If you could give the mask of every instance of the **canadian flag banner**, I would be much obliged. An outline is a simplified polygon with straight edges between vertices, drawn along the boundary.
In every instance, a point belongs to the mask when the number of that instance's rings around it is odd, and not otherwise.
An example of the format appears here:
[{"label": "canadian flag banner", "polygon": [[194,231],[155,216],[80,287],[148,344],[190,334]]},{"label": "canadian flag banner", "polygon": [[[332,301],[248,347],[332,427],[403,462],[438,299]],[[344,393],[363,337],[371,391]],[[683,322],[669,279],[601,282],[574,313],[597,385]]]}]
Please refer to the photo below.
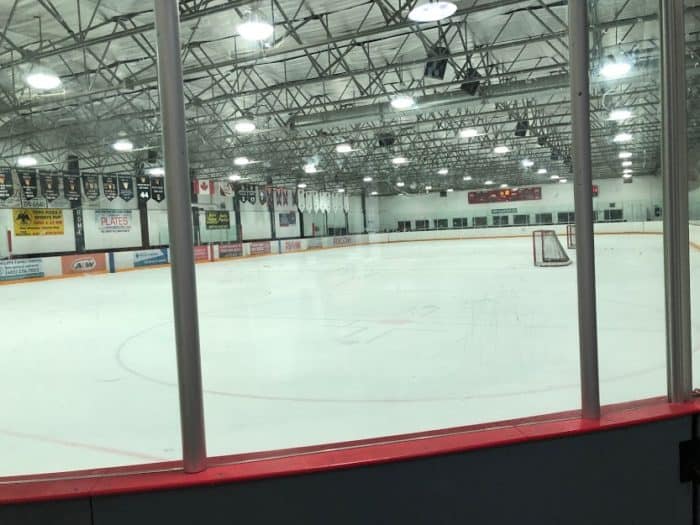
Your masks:
[{"label": "canadian flag banner", "polygon": [[203,180],[193,179],[193,193],[196,195],[215,195],[215,183],[209,180]]}]

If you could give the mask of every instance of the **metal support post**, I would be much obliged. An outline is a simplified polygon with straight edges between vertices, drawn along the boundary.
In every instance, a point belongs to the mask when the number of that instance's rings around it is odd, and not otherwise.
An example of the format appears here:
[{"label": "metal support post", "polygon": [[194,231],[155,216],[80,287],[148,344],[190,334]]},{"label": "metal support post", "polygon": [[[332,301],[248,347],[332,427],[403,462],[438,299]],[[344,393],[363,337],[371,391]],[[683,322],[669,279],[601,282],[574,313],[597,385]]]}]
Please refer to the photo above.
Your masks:
[{"label": "metal support post", "polygon": [[588,5],[587,0],[571,0],[568,7],[570,88],[571,94],[574,184],[576,234],[579,341],[582,412],[584,418],[596,419],[600,417],[600,403],[598,357],[595,271],[593,221],[590,123]]},{"label": "metal support post", "polygon": [[663,208],[666,322],[667,376],[668,397],[671,402],[684,402],[690,398],[692,389],[690,303],[688,201],[688,160],[687,139],[684,0],[660,0],[661,41],[662,135]]},{"label": "metal support post", "polygon": [[198,323],[198,315],[192,231],[192,218],[187,144],[185,126],[183,80],[180,47],[179,12],[177,0],[154,0],[157,40],[160,105],[167,192],[168,225],[170,233],[171,269],[181,425],[184,471],[190,473],[198,472],[206,469],[206,452]]}]

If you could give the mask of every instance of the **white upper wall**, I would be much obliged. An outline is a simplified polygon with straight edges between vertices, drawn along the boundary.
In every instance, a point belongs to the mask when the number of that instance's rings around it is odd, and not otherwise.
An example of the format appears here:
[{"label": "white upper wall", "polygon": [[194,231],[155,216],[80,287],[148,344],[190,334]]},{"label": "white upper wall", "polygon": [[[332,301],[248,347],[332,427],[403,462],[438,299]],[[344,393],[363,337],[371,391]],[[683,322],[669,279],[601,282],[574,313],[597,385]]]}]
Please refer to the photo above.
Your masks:
[{"label": "white upper wall", "polygon": [[[538,213],[552,213],[555,221],[557,212],[573,212],[574,208],[574,184],[542,184],[542,199],[538,201],[525,201],[476,204],[468,204],[466,191],[455,191],[442,198],[438,192],[426,194],[379,197],[368,197],[368,231],[396,230],[399,221],[410,220],[415,229],[415,220],[429,220],[432,228],[434,219],[448,219],[448,224],[451,228],[453,218],[468,218],[471,226],[473,217],[493,216],[492,210],[515,209],[506,215],[530,214],[530,221],[534,223],[534,215]],[[593,181],[599,188],[599,196],[593,199],[594,210],[601,210],[609,209],[613,203],[615,209],[622,209],[624,219],[630,221],[646,221],[654,218],[654,207],[662,205],[661,177],[636,177],[632,183],[626,184],[621,179],[603,179]],[[493,224],[489,217],[488,224]]]}]

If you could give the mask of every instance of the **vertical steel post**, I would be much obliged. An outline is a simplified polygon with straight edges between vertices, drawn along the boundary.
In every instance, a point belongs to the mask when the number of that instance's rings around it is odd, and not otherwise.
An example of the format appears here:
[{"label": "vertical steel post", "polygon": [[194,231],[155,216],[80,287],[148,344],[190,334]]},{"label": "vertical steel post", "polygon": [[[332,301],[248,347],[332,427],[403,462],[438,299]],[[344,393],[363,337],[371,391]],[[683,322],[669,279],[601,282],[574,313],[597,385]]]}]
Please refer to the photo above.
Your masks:
[{"label": "vertical steel post", "polygon": [[682,402],[689,400],[692,390],[690,304],[688,201],[688,162],[687,139],[684,0],[660,0],[662,112],[662,138],[663,208],[666,322],[667,369],[668,396],[671,402]]},{"label": "vertical steel post", "polygon": [[576,234],[579,340],[582,414],[584,418],[598,419],[600,415],[596,298],[593,222],[590,126],[588,4],[586,0],[571,0],[568,5],[570,89],[571,94],[574,186]]},{"label": "vertical steel post", "polygon": [[183,80],[180,50],[179,13],[177,0],[154,0],[157,40],[158,70],[163,146],[166,176],[168,221],[170,234],[171,272],[176,343],[184,471],[190,473],[198,472],[206,468],[206,454],[196,286],[192,231],[191,186],[189,178],[188,156],[185,126]]}]

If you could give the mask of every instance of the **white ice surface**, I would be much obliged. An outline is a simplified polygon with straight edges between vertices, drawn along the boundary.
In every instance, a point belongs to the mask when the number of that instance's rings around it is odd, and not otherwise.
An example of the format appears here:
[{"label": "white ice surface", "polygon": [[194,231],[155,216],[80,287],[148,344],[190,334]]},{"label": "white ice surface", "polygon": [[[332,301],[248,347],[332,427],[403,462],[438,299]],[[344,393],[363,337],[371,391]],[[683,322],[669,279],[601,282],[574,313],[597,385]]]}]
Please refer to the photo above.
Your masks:
[{"label": "white ice surface", "polygon": [[[208,449],[211,456],[325,443],[470,424],[575,409],[579,404],[575,265],[558,268],[534,268],[529,238],[424,242],[366,246],[204,264],[197,267]],[[3,332],[0,353],[0,476],[129,464],[179,458],[180,446],[169,272],[167,268],[0,287]],[[666,391],[662,243],[661,236],[597,236],[599,340],[603,403],[611,403],[661,395]],[[691,274],[697,284],[700,255],[691,253]]]}]

